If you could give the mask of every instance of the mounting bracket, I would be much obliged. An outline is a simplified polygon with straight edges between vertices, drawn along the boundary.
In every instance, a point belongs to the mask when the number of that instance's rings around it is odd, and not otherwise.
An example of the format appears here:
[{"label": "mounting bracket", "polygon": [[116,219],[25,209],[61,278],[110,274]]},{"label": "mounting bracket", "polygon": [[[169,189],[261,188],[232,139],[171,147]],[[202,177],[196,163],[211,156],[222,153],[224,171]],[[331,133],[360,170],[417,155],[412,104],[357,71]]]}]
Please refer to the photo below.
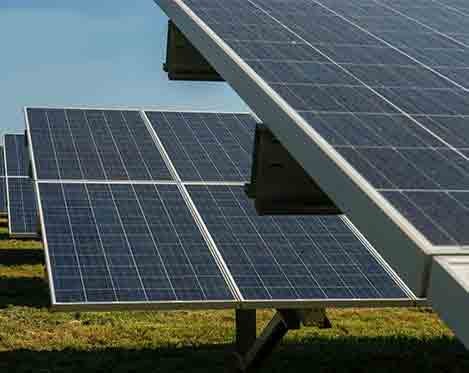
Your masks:
[{"label": "mounting bracket", "polygon": [[230,373],[247,373],[257,371],[278,345],[289,330],[296,330],[301,328],[301,324],[309,326],[314,325],[324,328],[330,328],[331,324],[325,313],[325,309],[319,309],[305,310],[283,309],[277,310],[274,316],[258,337],[256,337],[256,310],[236,310],[236,352],[232,354],[227,362],[226,371]]},{"label": "mounting bracket", "polygon": [[223,81],[223,79],[212,67],[207,61],[176,26],[171,20],[168,23],[167,47],[166,56],[166,61],[163,65],[163,70],[167,72],[170,80],[182,80],[205,81]]},{"label": "mounting bracket", "polygon": [[249,197],[255,199],[255,204],[257,211],[260,215],[285,214],[303,215],[308,214],[341,214],[340,210],[305,171],[273,134],[264,124],[258,124],[256,128],[253,159],[250,183],[245,185],[245,191]]}]

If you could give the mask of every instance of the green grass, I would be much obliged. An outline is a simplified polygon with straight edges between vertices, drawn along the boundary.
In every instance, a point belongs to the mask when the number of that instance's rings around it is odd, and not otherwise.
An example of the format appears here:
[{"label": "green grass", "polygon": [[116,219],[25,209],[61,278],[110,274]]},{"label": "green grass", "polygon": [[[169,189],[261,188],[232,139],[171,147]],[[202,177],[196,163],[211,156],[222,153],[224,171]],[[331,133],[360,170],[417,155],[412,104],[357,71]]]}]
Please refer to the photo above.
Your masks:
[{"label": "green grass", "polygon": [[[0,230],[0,285],[0,372],[77,372],[81,373],[96,372],[205,372],[223,372],[224,360],[232,348],[234,319],[233,311],[172,312],[55,313],[48,312],[48,288],[44,279],[41,246],[37,241],[8,240],[4,220]],[[289,333],[263,371],[268,372],[362,372],[465,372],[469,371],[469,355],[433,312],[425,308],[391,309],[362,309],[328,310],[334,328],[324,330],[312,327]],[[261,311],[258,316],[259,331],[272,315],[272,311]]]}]

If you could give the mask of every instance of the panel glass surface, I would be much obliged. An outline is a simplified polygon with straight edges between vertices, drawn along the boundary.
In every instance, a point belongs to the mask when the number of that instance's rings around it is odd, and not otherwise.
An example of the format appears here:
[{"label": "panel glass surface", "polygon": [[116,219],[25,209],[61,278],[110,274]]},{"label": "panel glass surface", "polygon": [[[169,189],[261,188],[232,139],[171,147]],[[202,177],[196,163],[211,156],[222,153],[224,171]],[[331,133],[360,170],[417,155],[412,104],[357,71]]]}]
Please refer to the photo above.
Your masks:
[{"label": "panel glass surface", "polygon": [[4,147],[2,146],[0,146],[0,178],[3,177],[5,177],[5,166],[4,151]]},{"label": "panel glass surface", "polygon": [[456,193],[469,191],[469,72],[469,51],[467,6],[460,2],[421,0],[415,1],[367,0],[340,1],[336,0],[228,0],[183,0],[186,4],[219,36],[291,107],[322,137],[335,147],[342,157],[351,165],[434,245],[469,246],[469,235],[453,227],[453,220],[469,222],[469,210]]},{"label": "panel glass surface", "polygon": [[252,116],[245,114],[161,112],[145,112],[167,152],[180,177],[184,181],[248,181],[250,177],[250,166],[252,155],[255,128],[256,124]]},{"label": "panel glass surface", "polygon": [[244,298],[248,300],[349,299],[364,299],[403,298],[407,297],[395,281],[371,253],[366,244],[356,236],[340,216],[258,216],[253,203],[245,194],[242,187],[221,185],[211,186],[192,185],[187,187],[209,231],[234,278]]},{"label": "panel glass surface", "polygon": [[138,111],[59,109],[28,109],[27,112],[37,175],[38,179],[63,179],[104,180],[171,180],[170,174],[160,154],[157,149],[152,137]]},{"label": "panel glass surface", "polygon": [[26,141],[24,135],[10,134],[6,134],[4,137],[4,143],[6,159],[6,174],[8,177],[21,176],[28,176],[29,170],[29,157],[27,153]]},{"label": "panel glass surface", "polygon": [[117,184],[94,184],[40,183],[39,186],[49,263],[56,303],[91,303],[134,302],[141,303],[156,302],[231,301],[233,297],[177,186],[173,185]]},{"label": "panel glass surface", "polygon": [[9,233],[16,235],[36,235],[38,231],[38,219],[36,203],[36,198],[33,181],[29,178],[21,177],[8,177],[7,179],[8,187]]},{"label": "panel glass surface", "polygon": [[6,178],[4,177],[0,177],[0,212],[5,213],[7,212],[6,191]]},{"label": "panel glass surface", "polygon": [[4,154],[4,147],[0,145],[0,212],[5,213],[7,212],[6,191],[5,167]]}]

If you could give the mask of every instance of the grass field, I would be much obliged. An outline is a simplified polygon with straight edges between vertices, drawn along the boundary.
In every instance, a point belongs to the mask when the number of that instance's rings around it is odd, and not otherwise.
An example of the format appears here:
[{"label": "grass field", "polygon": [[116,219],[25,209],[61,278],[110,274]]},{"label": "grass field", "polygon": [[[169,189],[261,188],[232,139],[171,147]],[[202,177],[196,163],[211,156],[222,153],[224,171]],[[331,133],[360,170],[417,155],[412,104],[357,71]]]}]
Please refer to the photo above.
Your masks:
[{"label": "grass field", "polygon": [[[221,372],[233,338],[234,315],[233,311],[169,312],[58,313],[48,312],[48,289],[45,281],[41,245],[36,241],[8,240],[6,221],[0,222],[0,372],[81,372],[111,372],[115,373],[130,372]],[[333,324],[333,329],[323,330],[311,327],[290,333],[265,367],[264,372],[397,372],[469,372],[469,355],[430,309],[363,309],[329,310],[328,314]],[[273,316],[271,311],[259,312],[259,329]]]}]

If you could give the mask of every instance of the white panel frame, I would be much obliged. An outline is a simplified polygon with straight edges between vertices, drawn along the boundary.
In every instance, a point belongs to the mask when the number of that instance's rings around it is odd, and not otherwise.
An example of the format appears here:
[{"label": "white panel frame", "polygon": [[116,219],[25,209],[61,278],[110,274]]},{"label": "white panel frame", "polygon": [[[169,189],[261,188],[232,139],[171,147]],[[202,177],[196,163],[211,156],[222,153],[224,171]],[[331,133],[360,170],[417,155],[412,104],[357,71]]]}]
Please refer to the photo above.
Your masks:
[{"label": "white panel frame", "polygon": [[439,315],[455,333],[468,350],[469,348],[469,317],[468,313],[469,307],[469,255],[464,256],[446,256],[434,257],[432,265],[433,267],[428,296],[428,302]]}]

